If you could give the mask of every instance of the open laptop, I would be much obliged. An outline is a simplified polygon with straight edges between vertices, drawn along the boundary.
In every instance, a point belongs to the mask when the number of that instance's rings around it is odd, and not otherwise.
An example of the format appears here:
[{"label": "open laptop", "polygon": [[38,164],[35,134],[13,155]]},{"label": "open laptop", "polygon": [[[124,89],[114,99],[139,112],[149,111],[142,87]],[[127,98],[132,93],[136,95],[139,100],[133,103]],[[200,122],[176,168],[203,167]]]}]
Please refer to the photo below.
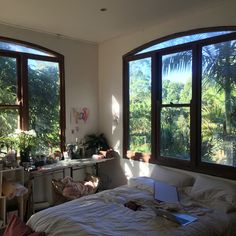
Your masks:
[{"label": "open laptop", "polygon": [[[179,203],[179,199],[178,194],[176,187],[163,182],[156,181],[154,185],[154,196],[155,200],[168,203]],[[197,220],[197,218],[187,214],[184,214],[176,212],[172,212],[167,210],[155,208],[154,210],[155,210],[157,216],[160,216],[179,224],[180,225],[184,226],[189,224]]]},{"label": "open laptop", "polygon": [[179,203],[179,199],[177,190],[175,186],[163,182],[157,181],[156,181],[154,185],[154,199],[158,201],[170,203]]}]

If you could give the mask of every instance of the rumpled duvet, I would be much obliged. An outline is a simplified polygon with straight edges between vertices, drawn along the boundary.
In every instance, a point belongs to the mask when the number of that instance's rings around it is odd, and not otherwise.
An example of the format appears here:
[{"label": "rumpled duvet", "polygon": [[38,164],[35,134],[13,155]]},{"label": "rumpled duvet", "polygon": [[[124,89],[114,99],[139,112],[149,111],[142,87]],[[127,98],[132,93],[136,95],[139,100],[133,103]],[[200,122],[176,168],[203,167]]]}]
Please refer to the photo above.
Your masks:
[{"label": "rumpled duvet", "polygon": [[[181,226],[171,221],[157,215],[153,209],[156,206],[153,197],[153,192],[149,185],[145,189],[145,183],[137,183],[135,184],[122,186],[114,189],[100,192],[96,194],[83,197],[42,211],[32,215],[27,223],[34,231],[44,231],[49,236],[58,236],[91,235],[138,236],[191,236],[236,236],[234,225],[236,224],[236,213],[227,214],[218,210],[208,209],[197,203],[190,200],[186,193],[181,194],[181,200],[185,205],[184,209],[198,218],[198,220],[186,226]],[[142,206],[140,210],[134,211],[124,206],[125,202],[134,201]]]}]

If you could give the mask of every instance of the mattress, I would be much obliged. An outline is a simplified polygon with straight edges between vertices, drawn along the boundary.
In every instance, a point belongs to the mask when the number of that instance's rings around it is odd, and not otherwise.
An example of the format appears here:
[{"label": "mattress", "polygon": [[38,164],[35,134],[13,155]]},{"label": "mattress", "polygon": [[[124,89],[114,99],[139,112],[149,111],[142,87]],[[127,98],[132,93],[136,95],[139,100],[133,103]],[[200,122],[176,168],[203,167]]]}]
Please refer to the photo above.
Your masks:
[{"label": "mattress", "polygon": [[[236,213],[229,214],[216,210],[204,208],[195,202],[189,201],[186,191],[181,194],[181,201],[187,203],[188,209],[191,209],[190,213],[196,216],[198,220],[186,226],[181,226],[163,217],[157,216],[153,208],[155,204],[153,197],[153,190],[149,182],[145,181],[143,182],[139,180],[137,183],[123,186],[110,190],[103,191],[96,194],[83,197],[39,212],[31,216],[27,224],[34,230],[38,232],[43,230],[48,236],[83,235],[111,235],[118,236],[123,235],[127,236],[131,235],[140,236],[144,235],[153,236],[184,236],[235,236]],[[123,206],[129,201],[134,201],[142,206],[139,210],[135,211]]]}]

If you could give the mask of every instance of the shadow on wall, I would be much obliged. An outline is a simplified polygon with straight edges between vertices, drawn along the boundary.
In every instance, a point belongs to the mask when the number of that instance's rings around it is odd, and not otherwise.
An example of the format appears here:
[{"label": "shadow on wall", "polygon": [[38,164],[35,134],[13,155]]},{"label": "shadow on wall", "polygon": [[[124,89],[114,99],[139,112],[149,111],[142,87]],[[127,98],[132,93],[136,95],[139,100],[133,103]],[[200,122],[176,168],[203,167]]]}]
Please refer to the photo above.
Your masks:
[{"label": "shadow on wall", "polygon": [[99,173],[98,173],[101,183],[100,189],[102,190],[114,188],[122,185],[127,184],[127,179],[120,163],[120,155],[116,152],[114,152],[113,157],[114,155],[114,159],[99,164]]}]

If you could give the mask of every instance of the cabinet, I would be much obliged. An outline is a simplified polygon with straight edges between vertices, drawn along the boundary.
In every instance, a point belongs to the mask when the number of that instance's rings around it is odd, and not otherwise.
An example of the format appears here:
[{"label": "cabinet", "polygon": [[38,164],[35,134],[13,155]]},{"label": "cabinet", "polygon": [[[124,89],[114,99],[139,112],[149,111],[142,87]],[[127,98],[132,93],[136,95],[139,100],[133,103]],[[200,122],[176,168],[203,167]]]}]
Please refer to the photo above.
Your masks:
[{"label": "cabinet", "polygon": [[[16,182],[21,184],[24,185],[24,169],[20,167],[19,168],[11,169],[0,170],[0,229],[5,227],[7,222],[7,211],[8,201],[6,197],[2,195],[3,178],[7,180],[12,182]],[[19,217],[23,220],[24,210],[24,199],[22,195],[21,197],[17,197],[18,213]]]}]

